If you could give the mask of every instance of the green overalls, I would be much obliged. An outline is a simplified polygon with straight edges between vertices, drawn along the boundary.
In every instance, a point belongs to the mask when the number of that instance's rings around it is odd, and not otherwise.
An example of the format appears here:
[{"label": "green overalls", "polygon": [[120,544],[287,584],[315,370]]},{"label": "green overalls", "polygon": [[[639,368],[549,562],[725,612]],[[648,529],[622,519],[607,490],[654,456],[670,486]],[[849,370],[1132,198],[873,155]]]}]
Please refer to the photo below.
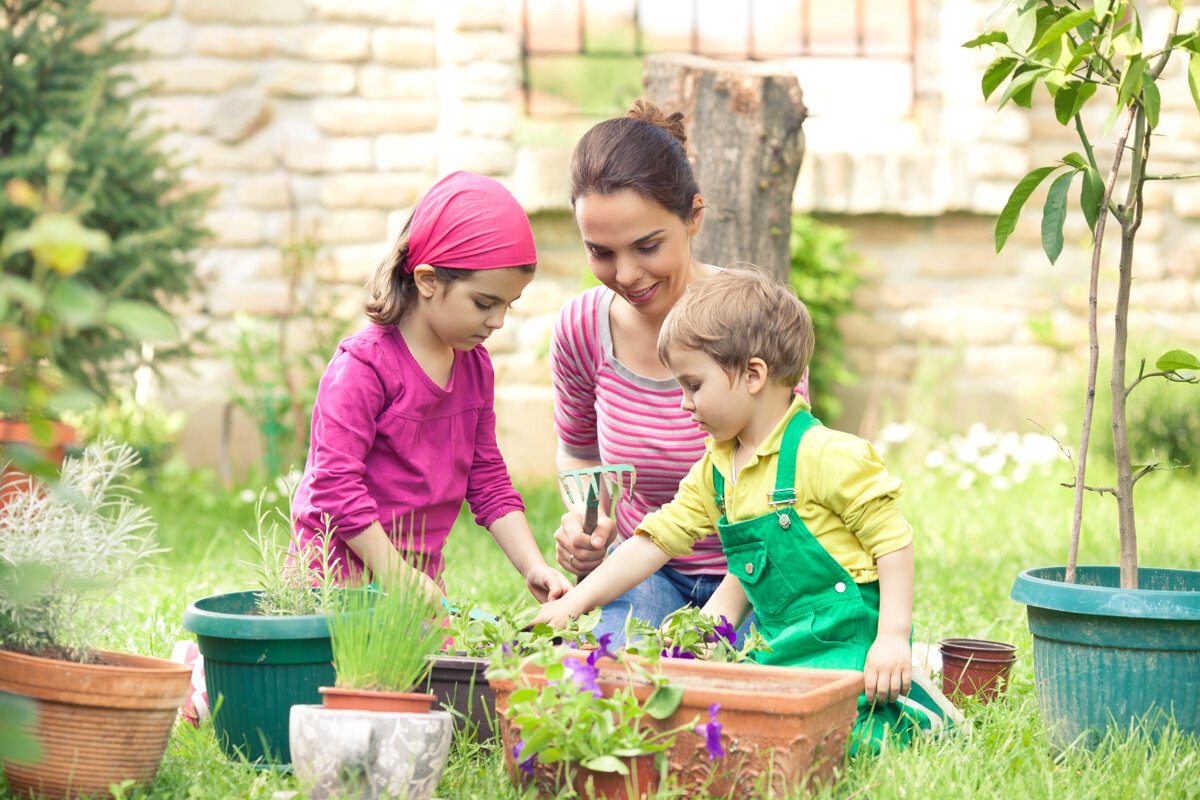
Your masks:
[{"label": "green overalls", "polygon": [[[714,466],[713,475],[716,502],[722,514],[717,526],[730,572],[738,577],[754,610],[757,627],[773,650],[755,654],[761,664],[862,670],[867,653],[877,634],[880,596],[878,582],[856,584],[849,573],[819,543],[796,512],[795,478],[797,449],[804,434],[820,422],[803,409],[789,421],[780,446],[775,487],[768,500],[773,512],[740,522],[727,522],[724,479]],[[929,718],[938,714],[932,699],[913,696],[916,706],[905,698],[883,706],[872,706],[863,694],[859,699],[858,716],[850,738],[851,753],[877,750],[885,736],[894,744],[906,744],[918,731],[938,725]]]}]

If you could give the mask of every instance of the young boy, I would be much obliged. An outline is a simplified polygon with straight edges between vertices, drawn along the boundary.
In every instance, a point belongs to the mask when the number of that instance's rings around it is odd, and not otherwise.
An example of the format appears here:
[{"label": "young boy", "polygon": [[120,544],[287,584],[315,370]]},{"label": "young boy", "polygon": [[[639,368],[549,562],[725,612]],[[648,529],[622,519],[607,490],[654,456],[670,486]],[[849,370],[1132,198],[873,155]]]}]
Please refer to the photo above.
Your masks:
[{"label": "young boy", "polygon": [[558,624],[604,603],[639,583],[672,557],[689,553],[695,542],[716,532],[720,536],[730,572],[702,611],[738,623],[753,609],[759,630],[772,649],[756,657],[763,664],[864,670],[864,687],[851,747],[872,749],[888,734],[905,743],[917,729],[931,727],[937,714],[929,697],[919,704],[906,696],[910,691],[913,566],[912,530],[897,505],[902,483],[888,473],[877,451],[866,440],[822,427],[792,390],[807,366],[814,347],[814,331],[806,308],[790,289],[757,270],[729,269],[690,286],[663,322],[656,349],[683,389],[682,407],[709,436],[704,457],[688,473],[673,501],[645,518],[635,533],[564,597],[544,605],[537,620]]}]

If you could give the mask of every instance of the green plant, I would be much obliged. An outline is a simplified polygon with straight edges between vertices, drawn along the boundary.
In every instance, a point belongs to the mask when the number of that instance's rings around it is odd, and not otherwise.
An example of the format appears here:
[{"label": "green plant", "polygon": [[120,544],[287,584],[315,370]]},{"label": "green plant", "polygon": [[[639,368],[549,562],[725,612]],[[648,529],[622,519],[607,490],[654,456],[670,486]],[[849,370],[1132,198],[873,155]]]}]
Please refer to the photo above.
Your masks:
[{"label": "green plant", "polygon": [[863,281],[858,271],[859,257],[848,248],[848,237],[844,229],[822,223],[808,215],[793,215],[791,232],[789,283],[804,302],[813,321],[818,344],[809,367],[810,396],[819,415],[825,422],[833,422],[841,414],[841,405],[834,392],[838,386],[853,382],[855,376],[846,365],[841,336],[836,324],[838,317],[854,310],[853,292]]},{"label": "green plant", "polygon": [[600,610],[596,609],[571,620],[567,626],[556,629],[545,624],[531,625],[539,607],[528,605],[522,600],[507,605],[494,614],[478,608],[469,601],[447,603],[450,613],[448,633],[458,654],[474,657],[489,656],[495,648],[507,644],[518,652],[525,652],[537,641],[545,640],[570,642],[578,646],[591,646],[597,642],[591,632],[600,620]]},{"label": "green plant", "polygon": [[[1002,30],[988,32],[964,44],[968,47],[992,47],[998,55],[985,69],[981,87],[988,98],[1007,82],[997,101],[1001,107],[1009,101],[1030,109],[1038,83],[1048,91],[1058,123],[1075,129],[1083,152],[1070,152],[1053,165],[1037,167],[1020,180],[998,217],[995,230],[996,251],[1000,251],[1014,230],[1023,206],[1038,186],[1054,174],[1043,208],[1041,235],[1043,249],[1052,264],[1061,255],[1069,189],[1076,176],[1082,180],[1078,203],[1092,234],[1088,324],[1089,368],[1074,480],[1075,501],[1066,575],[1067,582],[1074,582],[1082,519],[1083,498],[1086,490],[1111,494],[1116,500],[1121,547],[1121,587],[1136,590],[1138,557],[1133,485],[1159,467],[1161,463],[1132,464],[1126,405],[1131,390],[1149,378],[1160,377],[1174,383],[1196,383],[1200,360],[1186,350],[1170,350],[1159,357],[1150,373],[1142,362],[1133,381],[1126,382],[1130,291],[1133,280],[1135,239],[1143,218],[1145,183],[1150,180],[1171,180],[1194,176],[1153,174],[1148,167],[1154,130],[1159,124],[1162,92],[1158,84],[1173,53],[1181,49],[1189,55],[1188,86],[1200,110],[1200,26],[1190,33],[1178,34],[1184,0],[1170,0],[1169,30],[1160,49],[1145,48],[1139,9],[1129,0],[1057,3],[1050,0],[1023,0],[1013,5]],[[1085,481],[1099,359],[1097,320],[1099,281],[1106,224],[1111,216],[1121,228],[1110,379],[1112,448],[1116,473],[1113,487],[1090,487]],[[1097,135],[1083,115],[1086,107],[1099,96],[1113,101],[1100,136],[1116,128],[1111,166],[1102,174],[1093,145]]]},{"label": "green plant", "polygon": [[369,582],[376,590],[338,592],[337,613],[328,617],[337,687],[370,691],[409,692],[427,675],[432,663],[428,658],[440,650],[445,638],[444,609],[425,592],[423,582],[394,570],[387,579],[375,576]]},{"label": "green plant", "polygon": [[[620,759],[667,750],[680,732],[694,727],[698,719],[665,731],[656,730],[649,719],[665,720],[675,712],[682,699],[684,689],[670,685],[667,678],[626,657],[625,651],[608,651],[609,634],[600,638],[599,647],[582,659],[578,652],[540,642],[529,656],[522,658],[514,648],[506,646],[494,651],[488,678],[515,680],[518,686],[509,697],[505,715],[520,732],[520,740],[512,754],[520,769],[532,775],[535,761],[542,764],[585,767],[595,771],[628,774],[628,768]],[[653,684],[653,690],[644,703],[638,700],[631,685],[624,686],[606,695],[598,685],[597,659],[604,657],[613,658]],[[523,668],[527,663],[544,669],[544,680],[532,686]]]},{"label": "green plant", "polygon": [[110,599],[147,556],[154,552],[154,524],[145,507],[134,502],[131,491],[122,481],[137,459],[129,447],[111,442],[88,448],[80,457],[65,459],[59,484],[51,489],[34,476],[27,477],[12,485],[0,512],[0,563],[9,569],[0,575],[0,647],[80,661],[88,661],[94,640],[114,623]]},{"label": "green plant", "polygon": [[751,660],[754,651],[769,650],[765,640],[753,625],[741,648],[735,647],[735,626],[723,616],[718,619],[703,613],[699,607],[689,605],[672,613],[659,627],[630,616],[626,623],[626,640],[630,643],[627,649],[631,653],[655,655],[672,658],[696,659],[726,663],[736,663]]},{"label": "green plant", "polygon": [[[331,587],[325,577],[336,572],[336,559],[331,561],[328,534],[307,543],[299,542],[289,522],[286,509],[275,507],[264,510],[264,496],[260,495],[256,508],[256,523],[254,531],[244,531],[256,557],[254,561],[245,563],[254,570],[258,582],[257,607],[260,614],[279,616],[322,614],[329,604]],[[289,542],[295,546],[295,555],[289,558]],[[310,567],[315,562],[320,564],[319,570]]]},{"label": "green plant", "polygon": [[111,439],[129,444],[139,456],[139,466],[149,470],[156,470],[172,454],[185,422],[185,416],[181,411],[170,412],[154,402],[138,400],[134,391],[127,388],[119,388],[101,404],[81,411],[66,411],[61,416],[62,421],[73,427],[82,442],[89,443]]},{"label": "green plant", "polygon": [[[62,329],[50,352],[41,354],[71,385],[104,397],[113,385],[112,378],[132,372],[139,365],[136,357],[145,338],[157,338],[167,303],[187,296],[197,285],[191,253],[208,233],[201,223],[210,192],[189,191],[177,167],[164,152],[161,133],[150,129],[142,105],[150,90],[137,84],[130,66],[142,57],[129,43],[132,30],[115,37],[107,35],[107,17],[82,0],[6,0],[0,4],[0,186],[45,187],[57,207],[38,208],[28,191],[0,198],[0,231],[26,231],[56,252],[89,250],[89,259],[80,262],[70,280],[60,281],[60,299],[69,291],[73,307],[95,306],[97,298],[141,303],[137,314],[107,314],[101,324],[79,325],[79,315],[52,318]],[[5,277],[37,282],[39,251],[23,247],[5,262]],[[159,349],[155,358],[170,358],[186,352],[185,344]],[[149,337],[141,324],[147,308],[157,311]],[[60,215],[69,208],[79,216],[78,225]]]}]

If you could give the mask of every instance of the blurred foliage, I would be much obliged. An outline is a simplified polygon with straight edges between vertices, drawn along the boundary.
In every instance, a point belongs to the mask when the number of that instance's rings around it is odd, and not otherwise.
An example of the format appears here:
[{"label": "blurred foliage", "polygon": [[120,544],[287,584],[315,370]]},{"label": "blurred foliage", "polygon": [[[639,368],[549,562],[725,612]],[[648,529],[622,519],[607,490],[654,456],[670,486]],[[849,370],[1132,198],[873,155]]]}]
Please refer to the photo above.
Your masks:
[{"label": "blurred foliage", "polygon": [[80,444],[84,445],[110,439],[128,444],[139,456],[139,467],[154,473],[174,451],[185,422],[185,414],[180,411],[170,412],[153,401],[139,402],[131,388],[121,387],[101,404],[79,412],[65,412],[61,419],[76,430]]},{"label": "blurred foliage", "polygon": [[[5,279],[34,279],[40,264],[55,264],[73,276],[58,283],[58,295],[70,294],[75,308],[100,296],[110,303],[102,324],[80,325],[71,319],[59,319],[64,329],[45,354],[67,382],[103,396],[110,392],[114,375],[137,368],[136,352],[147,335],[139,323],[146,315],[117,313],[114,298],[143,303],[161,310],[165,304],[187,296],[198,285],[190,255],[206,233],[201,222],[208,194],[186,191],[179,170],[162,150],[162,133],[149,129],[141,103],[150,90],[138,86],[128,67],[142,56],[128,43],[133,30],[115,38],[105,35],[105,16],[91,9],[87,0],[23,0],[5,3],[0,32],[0,185],[16,188],[0,197],[0,232],[25,231],[4,264]],[[185,345],[159,349],[159,358],[182,354]],[[39,208],[36,197],[43,190],[51,202]],[[63,185],[54,187],[57,172]]]},{"label": "blurred foliage", "polygon": [[790,283],[806,306],[813,321],[816,334],[816,346],[809,370],[810,395],[815,415],[826,424],[833,424],[841,414],[841,404],[834,394],[839,385],[853,382],[857,378],[846,364],[841,334],[836,324],[839,316],[854,310],[852,293],[863,281],[857,269],[861,258],[848,248],[848,235],[844,229],[822,223],[808,215],[796,215],[792,217]]}]

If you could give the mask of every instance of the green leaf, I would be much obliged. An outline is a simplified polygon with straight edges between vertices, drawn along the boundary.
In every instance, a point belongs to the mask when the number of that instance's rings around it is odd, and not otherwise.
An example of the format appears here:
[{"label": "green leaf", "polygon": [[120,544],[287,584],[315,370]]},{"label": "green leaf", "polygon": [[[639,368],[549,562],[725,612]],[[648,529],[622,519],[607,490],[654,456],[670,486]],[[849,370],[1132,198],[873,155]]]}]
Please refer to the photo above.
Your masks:
[{"label": "green leaf", "polygon": [[1037,31],[1038,17],[1037,13],[1038,3],[1028,2],[1015,14],[1010,16],[1005,26],[1005,31],[1008,35],[1008,42],[1015,52],[1023,53],[1029,50]]},{"label": "green leaf", "polygon": [[1055,41],[1081,23],[1094,18],[1095,14],[1095,8],[1087,9],[1085,8],[1068,13],[1050,26],[1034,46],[1033,50],[1038,50]]},{"label": "green leaf", "polygon": [[1062,158],[1063,163],[1081,170],[1088,168],[1088,163],[1084,157],[1077,152],[1072,152]]},{"label": "green leaf", "polygon": [[1163,354],[1156,362],[1156,368],[1161,371],[1200,370],[1200,360],[1190,352],[1178,349],[1174,349]]},{"label": "green leaf", "polygon": [[1159,90],[1153,80],[1143,82],[1142,94],[1148,127],[1152,130],[1158,125],[1161,102],[1161,98]]},{"label": "green leaf", "polygon": [[1116,52],[1129,59],[1140,58],[1142,50],[1142,41],[1132,29],[1126,30],[1113,38],[1111,43],[1113,48]]},{"label": "green leaf", "polygon": [[987,99],[992,93],[1009,75],[1019,62],[1016,58],[1006,56],[997,58],[990,63],[985,69],[982,81],[983,98]]},{"label": "green leaf", "polygon": [[1109,13],[1111,6],[1112,0],[1094,0],[1093,6],[1095,19],[1099,22]]},{"label": "green leaf", "polygon": [[683,687],[668,685],[657,686],[646,702],[645,711],[649,716],[659,720],[666,719],[677,710],[682,700],[684,693]]},{"label": "green leaf", "polygon": [[1188,85],[1195,105],[1198,111],[1200,111],[1200,55],[1194,52],[1189,56],[1188,73]]},{"label": "green leaf", "polygon": [[1176,14],[1183,15],[1183,0],[1168,0],[1168,5]]},{"label": "green leaf", "polygon": [[538,696],[538,690],[530,687],[525,687],[517,689],[511,693],[509,700],[510,705],[518,705],[522,703],[531,702]]},{"label": "green leaf", "polygon": [[40,309],[45,301],[45,295],[43,291],[25,278],[14,275],[2,275],[0,279],[0,296],[14,300],[27,309],[32,310]]},{"label": "green leaf", "polygon": [[1050,68],[1029,68],[1016,74],[1003,94],[998,101],[998,108],[1002,108],[1010,98],[1019,105],[1026,108],[1030,108],[1032,91],[1035,82],[1049,72]]},{"label": "green leaf", "polygon": [[36,728],[37,716],[36,702],[29,698],[0,692],[0,758],[6,761],[16,760],[30,762],[37,762],[43,755],[42,746],[32,732]]},{"label": "green leaf", "polygon": [[1118,93],[1118,105],[1127,106],[1135,95],[1141,91],[1147,63],[1144,58],[1137,56],[1130,60],[1122,77]]},{"label": "green leaf", "polygon": [[1042,181],[1060,167],[1056,165],[1034,169],[1022,178],[1015,187],[998,217],[995,229],[995,237],[996,251],[1000,252],[1008,238],[1014,230],[1022,208],[1032,193]]},{"label": "green leaf", "polygon": [[617,773],[623,775],[629,775],[629,768],[617,757],[608,755],[592,758],[581,761],[582,766],[597,772]]},{"label": "green leaf", "polygon": [[1054,103],[1056,117],[1061,124],[1066,125],[1079,113],[1090,98],[1096,94],[1096,84],[1089,82],[1074,81],[1067,84],[1055,97]]},{"label": "green leaf", "polygon": [[975,48],[990,44],[1007,43],[1008,37],[1006,33],[1002,31],[993,31],[981,35],[962,44],[961,47],[968,48]]},{"label": "green leaf", "polygon": [[57,388],[50,400],[50,410],[57,414],[66,411],[82,412],[93,408],[100,404],[100,397],[95,393],[81,386],[71,384]]},{"label": "green leaf", "polygon": [[1063,68],[1068,72],[1072,72],[1087,58],[1094,54],[1095,50],[1094,47],[1090,41],[1085,41],[1075,48],[1068,63]]},{"label": "green leaf", "polygon": [[63,326],[77,329],[94,327],[99,321],[103,304],[103,297],[91,286],[75,279],[65,279],[57,282],[50,290],[48,308]]},{"label": "green leaf", "polygon": [[1084,172],[1081,187],[1080,201],[1082,211],[1090,229],[1094,234],[1099,216],[1102,211],[1100,207],[1104,193],[1104,182],[1097,170],[1089,166]]},{"label": "green leaf", "polygon": [[105,317],[107,322],[121,331],[131,338],[152,341],[168,341],[178,337],[178,329],[172,317],[160,309],[147,303],[127,300],[120,300],[112,302],[106,311]]},{"label": "green leaf", "polygon": [[1055,180],[1048,193],[1044,206],[1041,227],[1041,236],[1043,249],[1052,264],[1056,262],[1063,248],[1063,229],[1066,213],[1068,191],[1072,180],[1077,172],[1073,171],[1062,175]]}]

